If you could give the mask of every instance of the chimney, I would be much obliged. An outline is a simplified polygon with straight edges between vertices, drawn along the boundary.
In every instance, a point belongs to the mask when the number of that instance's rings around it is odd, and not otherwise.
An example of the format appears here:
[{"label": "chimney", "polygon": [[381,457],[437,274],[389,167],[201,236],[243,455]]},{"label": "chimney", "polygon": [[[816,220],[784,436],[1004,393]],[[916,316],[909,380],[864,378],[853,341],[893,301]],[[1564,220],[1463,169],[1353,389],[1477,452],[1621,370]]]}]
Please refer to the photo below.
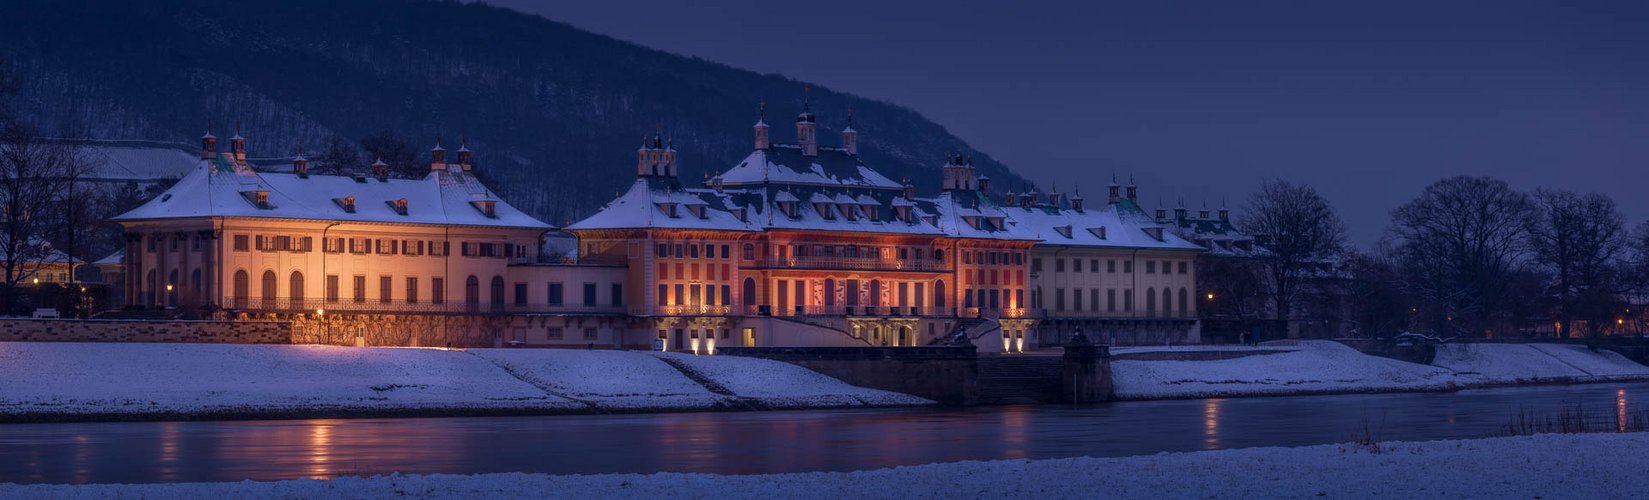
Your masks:
[{"label": "chimney", "polygon": [[1159,223],[1163,223],[1167,222],[1167,209],[1159,207],[1155,211],[1155,218]]},{"label": "chimney", "polygon": [[472,158],[473,155],[471,150],[467,148],[467,141],[461,141],[460,149],[456,150],[458,163],[462,171],[468,172],[471,171],[473,167]]},{"label": "chimney", "polygon": [[292,160],[294,174],[301,178],[308,178],[308,171],[307,167],[308,161],[303,155],[301,149],[296,152],[296,156]]},{"label": "chimney", "polygon": [[1132,174],[1130,176],[1130,182],[1126,188],[1126,198],[1131,201],[1137,203],[1137,186],[1134,181]]},{"label": "chimney", "polygon": [[1199,211],[1199,219],[1206,220],[1210,219],[1210,211],[1206,208],[1204,208]]},{"label": "chimney", "polygon": [[1056,191],[1049,194],[1048,206],[1056,208],[1060,208],[1060,201],[1061,195]]},{"label": "chimney", "polygon": [[246,149],[245,138],[240,135],[239,131],[239,127],[237,124],[237,130],[235,135],[230,139],[231,145],[231,153],[235,160],[239,162],[244,162],[246,158]]},{"label": "chimney", "polygon": [[431,150],[431,171],[448,170],[448,165],[446,159],[446,150],[442,147],[438,137],[436,145]]},{"label": "chimney", "polygon": [[1083,205],[1084,198],[1079,194],[1074,196],[1070,199],[1071,207],[1074,211],[1081,212],[1084,210]]},{"label": "chimney", "polygon": [[202,159],[210,159],[216,156],[217,150],[217,140],[216,136],[212,134],[209,127],[207,132],[200,138],[202,147],[200,155]]},{"label": "chimney", "polygon": [[1182,221],[1187,219],[1188,214],[1188,210],[1182,205],[1174,209],[1175,220],[1179,220]]},{"label": "chimney", "polygon": [[758,120],[753,127],[754,131],[754,149],[759,150],[765,150],[770,147],[769,132],[769,126],[765,122],[765,99],[759,103],[759,109]]},{"label": "chimney", "polygon": [[910,200],[914,200],[916,196],[915,186],[907,178],[904,183],[904,197]]},{"label": "chimney", "polygon": [[1017,202],[1018,194],[1012,191],[1005,193],[1003,206],[1014,206]]},{"label": "chimney", "polygon": [[815,134],[816,128],[816,123],[815,116],[808,110],[804,103],[804,111],[797,116],[796,122],[798,141],[803,151],[804,156],[813,157],[817,156],[818,152],[818,146]]},{"label": "chimney", "polygon": [[[375,177],[382,181],[387,179],[388,171],[388,165],[379,158],[371,166],[373,174]],[[442,163],[443,167],[444,163]]]},{"label": "chimney", "polygon": [[1224,221],[1229,221],[1230,212],[1228,208],[1223,207],[1219,209],[1218,214],[1219,220]]},{"label": "chimney", "polygon": [[1120,186],[1116,182],[1113,175],[1113,180],[1108,186],[1108,204],[1115,204],[1121,200]]},{"label": "chimney", "polygon": [[857,145],[857,133],[852,124],[852,109],[850,105],[847,109],[847,124],[842,133],[842,141],[844,150],[850,155],[857,156],[858,152]]}]

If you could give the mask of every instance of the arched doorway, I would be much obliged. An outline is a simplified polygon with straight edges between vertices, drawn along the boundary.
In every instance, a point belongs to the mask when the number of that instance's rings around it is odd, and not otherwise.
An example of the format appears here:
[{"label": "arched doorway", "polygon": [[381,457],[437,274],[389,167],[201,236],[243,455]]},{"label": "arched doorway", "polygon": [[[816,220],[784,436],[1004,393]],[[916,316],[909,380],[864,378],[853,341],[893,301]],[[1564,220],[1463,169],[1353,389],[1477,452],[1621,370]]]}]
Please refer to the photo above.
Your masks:
[{"label": "arched doorway", "polygon": [[471,275],[466,279],[465,290],[465,300],[466,308],[471,312],[475,312],[479,307],[479,284],[477,276]]},{"label": "arched doorway", "polygon": [[293,271],[289,279],[289,295],[292,301],[294,307],[302,307],[305,296],[305,285],[304,276],[298,271]]},{"label": "arched doorway", "polygon": [[490,303],[494,311],[501,311],[505,303],[505,284],[503,278],[495,275],[490,282]]},{"label": "arched doorway", "polygon": [[278,293],[277,276],[272,270],[266,270],[262,275],[261,283],[262,285],[261,294],[262,302],[266,308],[275,306]]},{"label": "arched doorway", "polygon": [[756,282],[752,277],[748,277],[743,281],[742,292],[743,303],[747,306],[752,306],[757,304],[757,299]]},{"label": "arched doorway", "polygon": [[244,308],[248,306],[249,290],[249,274],[244,270],[237,270],[234,275],[233,280],[233,293],[232,300],[234,308]]}]

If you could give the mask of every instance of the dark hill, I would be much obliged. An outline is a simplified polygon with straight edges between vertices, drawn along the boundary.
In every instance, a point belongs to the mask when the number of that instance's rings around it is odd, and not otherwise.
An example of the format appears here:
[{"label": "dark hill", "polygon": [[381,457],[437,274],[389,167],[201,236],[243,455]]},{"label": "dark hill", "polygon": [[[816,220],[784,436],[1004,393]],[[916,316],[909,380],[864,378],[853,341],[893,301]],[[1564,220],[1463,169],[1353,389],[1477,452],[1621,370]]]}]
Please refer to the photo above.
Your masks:
[{"label": "dark hill", "polygon": [[[748,152],[757,99],[766,98],[776,141],[795,142],[790,120],[801,106],[803,84],[778,75],[765,75],[630,44],[538,17],[480,4],[398,0],[286,0],[267,2],[171,0],[11,0],[0,3],[0,61],[23,83],[11,106],[19,116],[56,135],[191,142],[211,120],[221,133],[240,120],[255,156],[278,156],[300,145],[313,152],[335,138],[354,140],[389,129],[425,151],[439,133],[451,148],[460,134],[468,137],[480,168],[509,201],[559,226],[595,209],[631,178],[638,141],[661,126],[682,151],[685,178],[695,185],[704,171],[724,169]],[[821,121],[821,143],[833,146],[851,104],[864,158],[894,179],[909,177],[927,192],[937,187],[937,167],[948,153],[973,151],[962,141],[908,108],[813,87],[810,100]],[[1019,179],[986,155],[973,153],[983,173],[1011,182]]]}]

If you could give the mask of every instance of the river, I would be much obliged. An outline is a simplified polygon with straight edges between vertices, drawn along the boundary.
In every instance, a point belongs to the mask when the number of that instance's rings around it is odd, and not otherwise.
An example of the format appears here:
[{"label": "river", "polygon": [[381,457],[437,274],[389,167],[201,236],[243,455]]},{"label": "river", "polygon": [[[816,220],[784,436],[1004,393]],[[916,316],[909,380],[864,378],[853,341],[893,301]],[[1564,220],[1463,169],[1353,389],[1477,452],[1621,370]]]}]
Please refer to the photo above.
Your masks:
[{"label": "river", "polygon": [[852,470],[949,461],[1131,455],[1258,446],[1295,446],[1343,442],[1367,433],[1381,440],[1423,440],[1498,436],[1520,411],[1547,416],[1580,404],[1589,412],[1638,412],[1649,407],[1649,383],[1626,383],[1484,389],[1445,393],[1415,393],[1123,402],[1084,406],[1020,406],[955,409],[903,409],[403,419],[31,424],[0,424],[0,483],[118,483],[271,480],[381,474],[536,472],[560,474],[593,473],[707,472],[729,474]]}]

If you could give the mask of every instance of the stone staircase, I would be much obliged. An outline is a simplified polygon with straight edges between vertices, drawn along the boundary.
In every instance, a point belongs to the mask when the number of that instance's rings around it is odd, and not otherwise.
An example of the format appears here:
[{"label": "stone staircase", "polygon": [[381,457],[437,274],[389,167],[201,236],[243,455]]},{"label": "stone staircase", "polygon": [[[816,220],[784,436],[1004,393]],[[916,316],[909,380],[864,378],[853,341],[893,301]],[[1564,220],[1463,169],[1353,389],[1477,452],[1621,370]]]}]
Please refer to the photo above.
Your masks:
[{"label": "stone staircase", "polygon": [[1002,356],[981,356],[978,361],[979,404],[1050,403],[1061,403],[1063,359],[1057,356],[1028,356],[1006,355]]}]

